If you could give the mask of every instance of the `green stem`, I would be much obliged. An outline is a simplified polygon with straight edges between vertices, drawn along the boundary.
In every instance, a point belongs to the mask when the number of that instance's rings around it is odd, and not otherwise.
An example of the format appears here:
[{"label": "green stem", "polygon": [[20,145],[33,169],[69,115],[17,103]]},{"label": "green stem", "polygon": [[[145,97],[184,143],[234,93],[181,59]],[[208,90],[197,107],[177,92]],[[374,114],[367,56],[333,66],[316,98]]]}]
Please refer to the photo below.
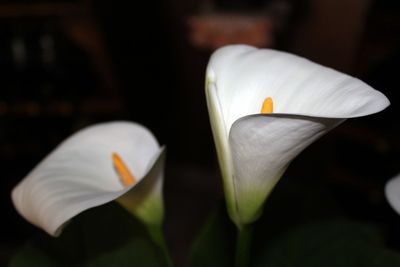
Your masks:
[{"label": "green stem", "polygon": [[251,245],[253,230],[253,226],[251,225],[244,225],[243,227],[238,229],[237,241],[236,245],[235,266],[236,267],[248,267],[250,263],[250,257]]},{"label": "green stem", "polygon": [[169,267],[173,267],[174,266],[171,259],[170,255],[168,251],[164,236],[161,226],[148,226],[148,231],[153,241],[158,245],[162,252]]}]

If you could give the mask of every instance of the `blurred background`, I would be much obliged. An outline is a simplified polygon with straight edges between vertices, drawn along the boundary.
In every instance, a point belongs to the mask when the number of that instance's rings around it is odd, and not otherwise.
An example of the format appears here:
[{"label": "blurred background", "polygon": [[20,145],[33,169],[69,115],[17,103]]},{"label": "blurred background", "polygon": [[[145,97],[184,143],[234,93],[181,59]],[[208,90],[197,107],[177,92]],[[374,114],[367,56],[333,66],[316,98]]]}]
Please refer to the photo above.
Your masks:
[{"label": "blurred background", "polygon": [[[0,0],[0,158],[3,184],[0,190],[1,225],[0,230],[0,265],[5,264],[15,249],[37,230],[16,213],[10,201],[10,191],[32,168],[60,142],[75,131],[93,123],[114,120],[133,120],[151,129],[160,142],[168,147],[165,187],[167,240],[175,261],[183,267],[187,259],[188,247],[209,212],[220,204],[223,196],[206,106],[204,90],[204,75],[208,58],[217,47],[233,43],[244,43],[291,52],[360,78],[385,94],[392,104],[387,110],[375,115],[348,121],[314,144],[293,162],[267,203],[277,208],[271,219],[279,223],[291,221],[311,221],[315,219],[339,216],[378,223],[386,228],[388,246],[400,248],[399,216],[387,205],[383,192],[385,182],[400,171],[400,132],[398,115],[399,89],[396,79],[400,68],[400,2],[395,0],[188,0],[138,1],[130,2],[99,0]],[[319,206],[316,212],[297,214],[301,209],[292,212],[293,203],[306,208],[317,203],[324,203],[321,198],[328,198],[332,206]]]}]

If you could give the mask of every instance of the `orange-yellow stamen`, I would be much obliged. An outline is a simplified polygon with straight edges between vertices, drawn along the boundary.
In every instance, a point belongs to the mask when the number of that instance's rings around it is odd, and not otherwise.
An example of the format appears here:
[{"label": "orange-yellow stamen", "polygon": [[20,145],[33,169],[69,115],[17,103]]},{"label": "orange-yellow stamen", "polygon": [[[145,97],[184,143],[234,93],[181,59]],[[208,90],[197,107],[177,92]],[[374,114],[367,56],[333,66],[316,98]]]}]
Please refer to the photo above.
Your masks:
[{"label": "orange-yellow stamen", "polygon": [[273,112],[273,101],[271,97],[267,97],[264,101],[261,109],[261,113],[264,114],[269,114]]},{"label": "orange-yellow stamen", "polygon": [[125,186],[129,186],[137,182],[135,178],[130,171],[121,158],[117,153],[112,153],[112,159],[114,167],[120,178],[121,183]]}]

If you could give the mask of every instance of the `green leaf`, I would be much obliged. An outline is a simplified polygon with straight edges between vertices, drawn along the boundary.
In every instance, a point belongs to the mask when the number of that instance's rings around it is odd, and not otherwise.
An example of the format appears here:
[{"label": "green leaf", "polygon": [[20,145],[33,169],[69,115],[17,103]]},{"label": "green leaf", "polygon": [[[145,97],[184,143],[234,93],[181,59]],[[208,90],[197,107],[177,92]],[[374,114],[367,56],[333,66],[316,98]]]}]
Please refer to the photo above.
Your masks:
[{"label": "green leaf", "polygon": [[67,227],[61,237],[55,238],[49,236],[43,232],[39,232],[24,245],[14,256],[11,261],[10,266],[13,267],[34,266],[40,267],[74,266],[83,266],[83,260],[84,254],[83,243],[78,234],[79,230],[76,224],[72,224]]},{"label": "green leaf", "polygon": [[131,266],[162,267],[167,266],[162,252],[151,240],[144,225],[115,203],[111,203],[87,211],[75,218],[64,230],[59,238],[53,238],[41,232],[34,237],[14,255],[10,263],[10,267],[38,266],[43,267],[73,266],[108,267],[119,266],[117,267]]},{"label": "green leaf", "polygon": [[349,267],[356,267],[400,266],[400,254],[385,247],[381,233],[376,227],[371,225],[360,223],[344,221],[333,221],[328,222],[315,223],[302,226],[295,229],[282,236],[278,237],[270,242],[266,241],[264,245],[259,244],[254,259],[254,266],[259,267],[263,266],[274,267],[317,267],[321,266],[328,267],[336,267],[340,266]]},{"label": "green leaf", "polygon": [[195,267],[229,267],[233,266],[236,230],[226,213],[225,207],[221,207],[217,211],[213,212],[195,240],[191,249],[190,262],[190,266]]}]

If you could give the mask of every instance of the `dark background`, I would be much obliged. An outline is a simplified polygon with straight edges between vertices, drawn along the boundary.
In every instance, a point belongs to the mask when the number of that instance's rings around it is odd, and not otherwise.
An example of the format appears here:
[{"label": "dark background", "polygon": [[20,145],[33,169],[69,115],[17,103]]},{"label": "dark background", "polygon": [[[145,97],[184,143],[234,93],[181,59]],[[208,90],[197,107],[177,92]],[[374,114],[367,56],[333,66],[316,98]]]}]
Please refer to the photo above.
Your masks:
[{"label": "dark background", "polygon": [[[400,5],[396,0],[284,0],[246,1],[204,0],[124,1],[4,1],[0,3],[0,165],[2,170],[0,196],[1,219],[0,242],[0,263],[5,263],[14,250],[37,230],[16,213],[10,201],[10,191],[36,164],[60,142],[75,131],[93,123],[114,120],[133,120],[151,129],[161,144],[166,144],[168,148],[165,186],[167,239],[175,261],[182,264],[186,261],[188,246],[209,212],[222,200],[223,196],[204,96],[204,73],[208,59],[215,47],[211,44],[200,46],[191,40],[192,29],[188,22],[191,16],[215,13],[233,12],[250,16],[254,14],[265,16],[272,25],[266,34],[269,38],[266,46],[295,53],[360,78],[385,94],[393,105],[379,114],[348,121],[314,144],[295,160],[272,195],[272,202],[292,183],[310,187],[316,203],[325,192],[331,197],[338,209],[327,209],[322,216],[336,216],[339,209],[341,216],[378,223],[386,227],[389,246],[399,247],[399,218],[387,204],[383,192],[385,182],[400,171],[398,103],[399,99],[397,78],[399,69]],[[301,190],[294,190],[293,199],[301,196]],[[305,220],[313,220],[320,215],[311,214]]]}]

